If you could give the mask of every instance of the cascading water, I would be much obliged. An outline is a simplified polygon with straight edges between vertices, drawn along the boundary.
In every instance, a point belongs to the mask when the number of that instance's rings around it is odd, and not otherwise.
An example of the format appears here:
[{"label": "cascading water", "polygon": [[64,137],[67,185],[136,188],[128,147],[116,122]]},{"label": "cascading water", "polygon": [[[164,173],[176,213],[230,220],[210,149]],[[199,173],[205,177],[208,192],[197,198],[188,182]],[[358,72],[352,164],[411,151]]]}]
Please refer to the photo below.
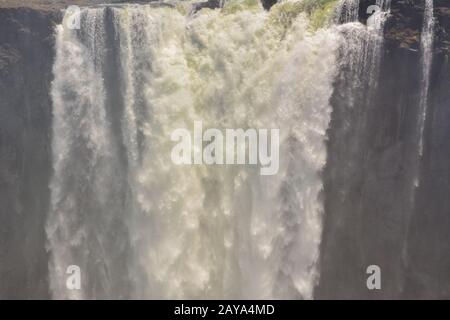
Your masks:
[{"label": "cascading water", "polygon": [[422,78],[422,82],[420,96],[419,133],[419,157],[422,157],[423,153],[423,148],[424,132],[427,115],[427,111],[430,82],[430,74],[431,70],[433,49],[434,29],[434,9],[433,0],[425,0],[424,22],[423,23],[421,38],[421,46]]},{"label": "cascading water", "polygon": [[[433,57],[434,23],[434,6],[432,0],[425,0],[425,6],[420,46],[421,60],[421,80],[420,87],[419,106],[417,118],[417,130],[415,134],[417,138],[414,142],[414,147],[411,165],[411,181],[409,184],[409,206],[405,215],[407,216],[406,220],[408,225],[407,230],[409,230],[410,218],[411,213],[415,208],[417,204],[417,199],[418,189],[420,186],[420,170],[424,146],[424,133],[427,116],[430,81],[430,76]],[[407,246],[405,246],[405,261],[406,259]],[[405,234],[408,236],[409,231]]]},{"label": "cascading water", "polygon": [[[55,23],[61,23],[58,4],[9,9],[0,3],[0,105],[4,113],[0,133],[0,184],[2,204],[0,239],[0,298],[97,298],[311,298],[348,299],[449,298],[450,255],[449,213],[450,168],[447,162],[449,125],[448,3],[426,0],[402,1],[392,1],[306,0],[264,1],[265,12],[256,0],[196,0],[89,6],[81,8],[81,30],[70,30],[69,14],[55,30],[55,44],[50,39]],[[195,121],[202,121],[204,128],[281,128],[280,170],[275,176],[261,176],[259,165],[176,166],[171,159],[173,131],[182,127],[191,131]],[[368,290],[366,267],[375,264],[382,269],[382,290]],[[81,290],[68,290],[68,271],[74,265],[81,267]],[[53,81],[49,96],[50,69],[53,64]]]},{"label": "cascading water", "polygon": [[[371,14],[365,26],[358,21],[349,22],[338,27],[345,39],[339,50],[340,73],[335,81],[332,99],[333,113],[329,131],[328,154],[327,162],[324,172],[325,216],[323,237],[321,245],[320,283],[315,293],[317,297],[329,299],[344,298],[368,298],[377,297],[377,292],[368,292],[363,274],[368,266],[375,263],[385,270],[389,269],[384,281],[398,282],[397,277],[399,250],[384,250],[386,243],[401,243],[393,239],[403,231],[400,223],[396,224],[394,220],[401,219],[403,213],[397,210],[397,202],[393,205],[386,200],[386,191],[393,187],[384,178],[382,172],[391,166],[385,155],[381,158],[379,137],[385,134],[381,124],[384,120],[378,119],[379,115],[390,113],[380,106],[380,95],[382,91],[385,65],[381,64],[386,56],[384,30],[390,15],[390,2],[378,2],[378,7],[373,7],[366,11]],[[374,206],[382,203],[383,208]],[[377,225],[377,221],[382,221],[382,225]],[[358,12],[363,12],[362,8],[358,8]],[[391,293],[382,292],[387,296]]]},{"label": "cascading water", "polygon": [[[52,203],[47,225],[49,243],[52,295],[56,298],[311,298],[318,278],[317,265],[321,238],[323,205],[319,195],[323,187],[320,173],[326,161],[325,141],[331,110],[329,102],[338,68],[337,53],[344,39],[337,27],[310,32],[306,14],[291,11],[294,1],[282,2],[266,13],[257,2],[248,1],[245,6],[228,0],[222,10],[203,10],[191,18],[181,6],[173,8],[130,5],[84,8],[81,14],[83,28],[79,31],[57,26],[57,52],[52,93],[54,106],[53,129],[53,149],[54,175],[51,183]],[[280,172],[276,175],[264,177],[255,168],[244,166],[175,166],[171,161],[171,132],[178,128],[190,128],[197,119],[210,128],[281,128]],[[68,265],[79,265],[84,275],[83,290],[73,293],[65,288],[65,271]]]},{"label": "cascading water", "polygon": [[365,26],[358,21],[359,1],[343,0],[338,5],[338,12],[341,17],[345,17],[345,23],[338,26],[339,31],[343,36],[345,40],[339,48],[339,67],[341,71],[335,84],[334,95],[338,97],[334,110],[336,120],[336,126],[333,130],[337,136],[338,146],[332,151],[339,161],[334,168],[339,168],[333,175],[339,176],[338,180],[342,180],[341,191],[344,196],[349,192],[350,184],[343,182],[353,180],[355,173],[355,168],[363,161],[365,139],[363,138],[367,131],[373,92],[378,81],[381,56],[384,40],[383,33],[384,25],[389,15],[390,6],[384,2],[378,2],[380,10],[373,13]]},{"label": "cascading water", "polygon": [[51,184],[51,210],[47,224],[48,244],[53,258],[50,265],[50,271],[57,275],[64,275],[68,265],[78,265],[84,272],[84,277],[89,289],[82,291],[68,291],[64,281],[56,277],[50,279],[53,295],[58,298],[83,298],[99,296],[107,298],[113,297],[110,292],[118,292],[117,296],[122,296],[121,281],[127,274],[125,265],[121,264],[126,254],[127,238],[127,231],[124,227],[125,214],[123,210],[124,192],[122,184],[125,179],[119,155],[120,146],[114,139],[114,129],[111,125],[112,110],[108,107],[103,69],[107,67],[105,56],[107,48],[105,18],[105,9],[85,9],[82,16],[83,27],[80,31],[65,29],[59,25],[57,29],[57,54],[54,70],[55,79],[52,87],[53,107],[53,164],[54,174]]},{"label": "cascading water", "polygon": [[340,0],[338,4],[337,3],[336,14],[336,22],[341,23],[356,22],[358,21],[359,13],[359,0]]},{"label": "cascading water", "polygon": [[346,95],[349,100],[349,104],[353,105],[351,100],[355,98],[354,94],[355,86],[361,87],[364,81],[368,79],[370,87],[374,87],[375,83],[378,79],[378,72],[384,40],[383,32],[385,24],[389,16],[391,1],[379,0],[376,3],[377,8],[367,20],[367,26],[362,25],[359,21],[359,0],[341,0],[337,6],[336,14],[338,22],[342,23],[340,28],[346,39],[345,43],[341,49],[342,53],[340,61],[349,71],[349,75],[355,83],[346,85],[343,90],[348,89],[352,90]]},{"label": "cascading water", "polygon": [[[384,28],[387,20],[390,14],[391,6],[391,0],[377,0],[376,4],[379,9],[375,13],[371,15],[367,22],[368,27],[372,30],[369,41],[372,43],[368,46],[371,48],[373,57],[371,63],[372,68],[370,69],[371,74],[370,79],[375,81],[378,77],[378,74],[374,74],[378,72],[379,68],[384,41]],[[372,81],[369,85],[373,86],[376,84]]]},{"label": "cascading water", "polygon": [[433,59],[434,29],[434,7],[433,0],[425,0],[425,6],[421,36],[420,48],[421,76],[420,88],[419,105],[417,119],[417,123],[415,135],[416,139],[414,141],[411,168],[411,180],[408,187],[409,195],[409,201],[406,214],[406,232],[405,245],[403,254],[404,264],[409,266],[411,257],[408,253],[409,249],[407,237],[410,237],[411,221],[412,213],[417,209],[419,192],[421,181],[421,167],[424,148],[424,140],[425,128],[427,117],[429,100],[430,78],[431,70]]},{"label": "cascading water", "polygon": [[[317,16],[304,14],[306,0],[279,1],[269,12],[264,11],[258,1],[221,0],[217,10],[192,10],[189,3],[174,3],[170,6],[125,4],[82,8],[80,31],[65,27],[68,17],[57,28],[53,86],[53,177],[51,183],[51,205],[47,226],[51,291],[54,298],[234,298],[239,299],[312,298],[322,269],[337,267],[322,258],[319,271],[320,247],[335,255],[333,234],[323,235],[323,213],[327,208],[328,224],[340,226],[346,213],[359,233],[364,225],[359,221],[371,200],[384,195],[372,181],[378,181],[377,161],[369,162],[371,117],[376,113],[374,99],[377,93],[384,42],[383,31],[390,13],[391,1],[377,0],[378,10],[369,17],[366,26],[359,22],[359,0],[330,1],[336,10],[330,13],[331,24],[317,31]],[[257,167],[241,165],[213,166],[177,166],[171,162],[171,133],[178,128],[193,129],[194,121],[202,121],[204,128],[280,128],[280,170],[276,176],[261,176]],[[422,77],[418,131],[418,167],[422,156],[433,48],[433,1],[427,0],[421,41]],[[398,183],[406,195],[392,206],[389,218],[403,221],[398,238],[405,241],[417,183],[409,176]],[[66,271],[69,265],[78,265],[82,273],[82,290],[66,290]],[[364,239],[350,233],[343,241]],[[405,171],[419,173],[409,162]],[[328,141],[327,132],[333,132],[333,141]],[[324,278],[324,284],[333,283],[334,279]],[[406,253],[406,242],[398,241]]]}]

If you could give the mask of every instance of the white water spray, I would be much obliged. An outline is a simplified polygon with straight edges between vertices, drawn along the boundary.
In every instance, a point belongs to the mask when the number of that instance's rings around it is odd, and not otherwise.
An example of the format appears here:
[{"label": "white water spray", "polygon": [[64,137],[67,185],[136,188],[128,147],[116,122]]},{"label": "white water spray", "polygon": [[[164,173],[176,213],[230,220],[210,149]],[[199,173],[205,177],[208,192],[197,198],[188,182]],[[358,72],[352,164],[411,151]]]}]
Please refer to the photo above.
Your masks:
[{"label": "white water spray", "polygon": [[422,82],[420,95],[419,116],[419,157],[421,158],[423,154],[424,142],[424,133],[427,116],[430,81],[430,75],[433,56],[434,28],[434,9],[433,0],[425,0],[424,22],[423,23],[421,38],[421,52],[422,74]]},{"label": "white water spray", "polygon": [[359,0],[340,0],[337,6],[336,11],[336,22],[340,22],[345,23],[354,22],[358,21],[359,15]]},{"label": "white water spray", "polygon": [[[194,17],[189,17],[179,8],[156,8],[132,5],[82,9],[82,31],[69,30],[59,26],[57,30],[57,55],[52,93],[54,106],[53,143],[54,175],[51,183],[52,205],[47,225],[51,261],[50,266],[52,294],[56,298],[311,298],[318,278],[317,264],[321,239],[323,206],[319,196],[322,189],[321,171],[326,161],[325,141],[331,110],[329,103],[337,70],[336,53],[342,42],[341,33],[333,28],[312,33],[308,29],[308,18],[300,13],[286,20],[283,14],[285,3],[280,3],[267,14],[259,4],[236,10],[232,1],[227,1],[223,10],[203,10]],[[172,144],[169,136],[175,128],[189,127],[198,119],[210,127],[237,128],[281,128],[280,173],[272,177],[261,177],[255,168],[244,166],[174,166],[170,160]],[[74,294],[65,288],[65,267],[72,264],[80,266],[85,279],[81,291]]]}]

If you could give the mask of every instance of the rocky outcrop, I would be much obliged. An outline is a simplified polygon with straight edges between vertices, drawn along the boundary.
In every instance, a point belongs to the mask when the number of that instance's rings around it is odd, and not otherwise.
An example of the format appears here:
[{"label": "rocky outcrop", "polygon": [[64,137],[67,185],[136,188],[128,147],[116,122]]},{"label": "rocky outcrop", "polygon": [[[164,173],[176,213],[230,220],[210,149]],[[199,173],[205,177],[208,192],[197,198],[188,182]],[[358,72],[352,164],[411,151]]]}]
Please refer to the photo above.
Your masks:
[{"label": "rocky outcrop", "polygon": [[[423,23],[424,1],[394,1],[392,11],[392,17],[389,21],[386,32],[386,39],[393,44],[396,44],[403,48],[417,50],[420,45],[420,35]],[[434,15],[436,20],[435,39],[435,48],[437,52],[442,52],[447,55],[450,54],[450,4],[446,1],[434,1],[435,8]]]},{"label": "rocky outcrop", "polygon": [[273,5],[277,3],[278,0],[261,0],[263,6],[266,10],[270,10],[270,9]]},{"label": "rocky outcrop", "polygon": [[209,9],[215,9],[220,7],[221,3],[221,1],[219,0],[209,0],[205,2],[201,2],[193,4],[192,12],[195,13],[202,9],[208,8]]},{"label": "rocky outcrop", "polygon": [[[424,0],[399,0],[392,1],[391,10],[391,15],[386,25],[385,36],[388,46],[394,47],[398,47],[409,50],[417,51],[420,46],[420,38],[423,22]],[[436,51],[449,55],[450,51],[450,5],[449,1],[443,0],[434,0],[434,14],[436,21],[435,40]],[[359,14],[361,22],[365,23],[369,17],[368,8],[377,2],[373,0],[361,0],[360,5],[360,10]]]}]

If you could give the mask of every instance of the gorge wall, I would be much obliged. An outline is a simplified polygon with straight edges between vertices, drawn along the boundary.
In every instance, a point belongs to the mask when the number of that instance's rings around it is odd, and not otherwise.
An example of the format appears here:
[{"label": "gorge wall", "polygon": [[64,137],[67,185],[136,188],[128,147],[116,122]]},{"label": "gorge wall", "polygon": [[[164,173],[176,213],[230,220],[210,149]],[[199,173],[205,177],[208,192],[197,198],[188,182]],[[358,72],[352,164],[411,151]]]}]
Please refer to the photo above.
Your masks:
[{"label": "gorge wall", "polygon": [[[380,67],[380,74],[371,99],[364,95],[357,105],[363,109],[362,114],[345,113],[346,98],[339,95],[346,90],[337,90],[333,99],[335,117],[330,129],[329,158],[325,172],[326,186],[326,219],[322,252],[321,281],[316,293],[318,297],[333,298],[444,298],[448,296],[448,278],[448,223],[449,212],[445,192],[448,180],[446,176],[448,152],[448,132],[449,82],[448,42],[449,38],[449,3],[445,1],[435,1],[435,36],[430,88],[430,97],[424,135],[424,155],[419,166],[420,184],[417,190],[412,190],[417,143],[416,136],[422,81],[422,66],[420,45],[424,14],[424,1],[392,1],[391,15],[386,23],[384,35],[385,40]],[[369,292],[365,285],[366,274],[359,271],[372,264],[377,264],[384,270],[389,270],[383,280],[384,290]],[[362,132],[352,131],[346,137],[341,134],[347,120],[365,124]],[[360,19],[366,22],[367,15],[365,9],[374,1],[361,1]],[[347,164],[352,167],[348,176],[343,172],[336,172],[335,168],[346,168]],[[353,154],[348,153],[347,143],[355,145]],[[416,204],[410,203],[417,197]]]},{"label": "gorge wall", "polygon": [[6,9],[0,7],[0,108],[2,116],[0,118],[0,204],[0,298],[48,298],[47,271],[47,255],[45,247],[46,236],[44,231],[46,215],[49,203],[49,190],[48,186],[51,173],[51,100],[49,94],[54,53],[54,24],[58,17],[56,13],[23,8]]}]

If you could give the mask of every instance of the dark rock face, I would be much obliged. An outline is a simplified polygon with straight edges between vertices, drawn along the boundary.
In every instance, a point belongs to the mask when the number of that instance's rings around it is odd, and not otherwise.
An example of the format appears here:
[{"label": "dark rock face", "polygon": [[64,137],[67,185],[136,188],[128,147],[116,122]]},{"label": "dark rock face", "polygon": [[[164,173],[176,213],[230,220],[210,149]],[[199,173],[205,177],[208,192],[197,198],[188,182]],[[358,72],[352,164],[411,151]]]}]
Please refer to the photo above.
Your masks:
[{"label": "dark rock face", "polygon": [[[194,4],[194,8],[193,11],[196,12],[204,8],[214,9],[220,7],[220,0],[208,0],[208,1],[196,4]],[[261,0],[261,2],[265,10],[270,10],[271,7],[276,4],[278,0]]]},{"label": "dark rock face", "polygon": [[212,9],[220,8],[220,0],[207,0],[209,1],[197,3],[193,5],[193,13],[197,12],[200,10],[205,8]]},{"label": "dark rock face", "polygon": [[271,7],[276,4],[278,0],[261,0],[263,6],[266,10],[270,10]]},{"label": "dark rock face", "polygon": [[425,148],[421,166],[421,184],[418,191],[417,205],[412,215],[408,237],[409,243],[405,293],[406,298],[443,299],[450,299],[450,204],[448,195],[450,191],[450,93],[450,1],[437,0],[435,4],[436,29],[435,36],[435,49],[433,60],[430,88],[430,98],[427,121],[425,131]]},{"label": "dark rock face", "polygon": [[425,152],[421,167],[421,183],[418,193],[417,205],[411,220],[409,235],[410,248],[408,252],[409,262],[406,275],[407,279],[405,293],[407,298],[421,298],[450,299],[450,204],[448,195],[450,190],[450,166],[449,162],[450,146],[450,65],[448,58],[441,53],[436,56],[433,64],[432,85],[428,120],[426,126],[426,137]]},{"label": "dark rock face", "polygon": [[49,202],[49,179],[51,171],[51,151],[50,147],[51,117],[51,104],[49,93],[53,60],[53,22],[56,15],[27,9],[0,9],[0,16],[0,203],[0,298],[44,298],[48,296],[46,239],[45,232],[46,215]]},{"label": "dark rock face", "polygon": [[[422,28],[424,7],[424,0],[398,0],[392,1],[391,10],[391,17],[387,23],[385,35],[386,41],[392,44],[408,49],[418,50],[420,45],[420,36]],[[448,1],[444,0],[434,0],[434,14],[437,21],[435,32],[436,46],[436,51],[444,51],[447,55],[450,51],[450,33],[449,29],[450,23],[450,5]],[[366,23],[369,16],[368,11],[369,6],[374,5],[377,0],[360,0],[360,10],[359,15],[362,23]]]},{"label": "dark rock face", "polygon": [[[402,50],[389,51],[386,49],[382,58],[380,74],[374,92],[369,94],[370,87],[362,88],[353,107],[357,110],[348,110],[347,97],[340,95],[340,88],[349,84],[336,82],[337,90],[332,99],[333,115],[329,131],[328,162],[324,173],[325,191],[325,221],[322,247],[321,280],[316,293],[318,298],[337,299],[376,299],[380,298],[391,299],[399,298],[403,289],[403,255],[406,247],[407,227],[411,209],[410,205],[411,179],[414,175],[411,161],[415,158],[416,147],[415,132],[417,121],[421,69],[417,52]],[[366,286],[366,268],[371,265],[378,265],[382,271],[382,290],[369,291]],[[352,130],[346,131],[346,125],[351,124]]]},{"label": "dark rock face", "polygon": [[[435,43],[425,135],[424,154],[419,164],[420,188],[414,189],[414,160],[417,156],[417,130],[422,73],[420,38],[423,22],[424,0],[392,1],[392,14],[385,27],[385,44],[381,61],[380,72],[372,97],[367,101],[356,95],[358,109],[350,119],[346,113],[345,97],[341,96],[339,88],[346,85],[338,80],[332,102],[334,111],[329,136],[329,159],[324,173],[325,185],[325,220],[321,264],[321,279],[316,291],[316,298],[364,298],[368,299],[431,298],[450,298],[450,207],[449,200],[450,186],[450,111],[450,66],[448,56],[448,37],[450,30],[448,15],[450,1],[435,1]],[[366,268],[373,264],[380,266],[382,273],[382,290],[369,291],[366,286]],[[358,137],[341,135],[342,127],[345,122],[364,127],[359,132]],[[364,15],[368,6],[376,2],[362,0],[360,16],[363,23],[367,19]],[[414,195],[416,201],[412,206],[410,198]]]}]

